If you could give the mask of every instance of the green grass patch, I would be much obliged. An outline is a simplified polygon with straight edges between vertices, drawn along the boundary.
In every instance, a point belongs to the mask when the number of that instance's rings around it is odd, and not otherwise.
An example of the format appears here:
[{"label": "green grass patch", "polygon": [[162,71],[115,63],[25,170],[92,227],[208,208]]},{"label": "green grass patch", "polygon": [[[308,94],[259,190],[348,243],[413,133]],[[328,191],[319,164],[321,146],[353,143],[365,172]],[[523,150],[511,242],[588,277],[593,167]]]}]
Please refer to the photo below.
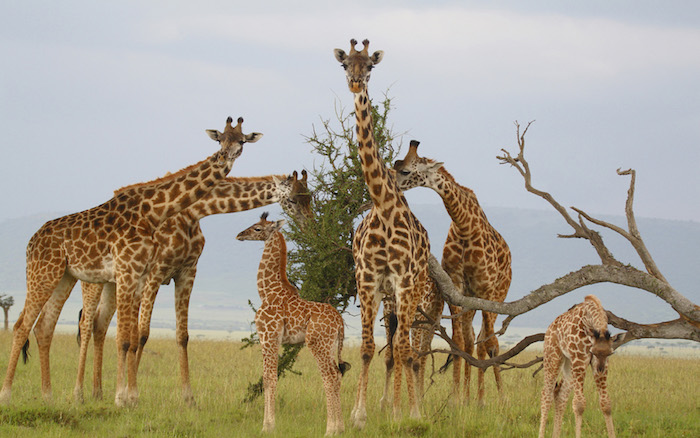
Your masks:
[{"label": "green grass patch", "polygon": [[[115,342],[110,338],[106,344],[104,374],[104,400],[92,399],[92,351],[89,355],[84,404],[75,403],[72,396],[77,370],[78,347],[73,336],[56,334],[51,354],[53,401],[47,405],[41,398],[40,373],[35,344],[30,347],[33,353],[28,364],[18,366],[11,405],[0,407],[0,437],[180,437],[261,436],[263,399],[244,402],[249,384],[260,379],[262,366],[259,347],[241,350],[239,343],[195,339],[190,342],[190,370],[196,405],[190,408],[183,402],[180,392],[177,345],[172,339],[151,339],[147,345],[139,377],[140,403],[133,408],[121,409],[114,405],[116,362]],[[432,384],[427,380],[421,420],[409,419],[406,395],[402,398],[403,418],[394,421],[390,413],[378,409],[385,377],[382,357],[373,360],[368,391],[368,421],[365,430],[355,430],[349,422],[360,368],[359,348],[345,348],[343,357],[354,366],[343,379],[341,397],[347,437],[536,437],[539,423],[539,402],[542,375],[532,376],[533,369],[502,372],[504,389],[499,397],[491,373],[487,373],[486,401],[483,407],[474,402],[461,404],[452,396],[452,372],[432,377]],[[693,358],[646,357],[617,354],[611,358],[609,385],[613,406],[613,417],[618,437],[700,437],[700,390],[696,382],[700,373],[700,360]],[[270,437],[306,437],[324,435],[326,418],[324,391],[315,361],[307,349],[302,349],[295,368],[300,374],[289,374],[279,382],[276,409],[276,430]],[[605,428],[593,382],[588,377],[585,389],[587,404],[583,422],[583,435],[588,436],[605,436]],[[0,370],[5,371],[11,339],[10,332],[0,332]],[[563,436],[573,436],[573,414],[569,403],[565,417]],[[553,426],[550,413],[548,434]],[[472,381],[472,395],[477,390]]]}]

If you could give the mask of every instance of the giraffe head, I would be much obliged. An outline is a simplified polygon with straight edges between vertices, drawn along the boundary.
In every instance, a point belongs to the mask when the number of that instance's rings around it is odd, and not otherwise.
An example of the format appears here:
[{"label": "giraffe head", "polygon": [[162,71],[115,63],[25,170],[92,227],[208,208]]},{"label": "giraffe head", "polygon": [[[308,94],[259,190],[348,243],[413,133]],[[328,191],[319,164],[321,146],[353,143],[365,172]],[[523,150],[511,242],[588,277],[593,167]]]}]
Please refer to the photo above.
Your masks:
[{"label": "giraffe head", "polygon": [[290,210],[295,211],[295,218],[303,223],[303,221],[312,217],[313,213],[311,207],[312,196],[307,184],[308,174],[306,170],[302,170],[302,179],[298,179],[298,174],[295,170],[293,173],[293,178],[292,191],[289,200],[295,206]]},{"label": "giraffe head", "polygon": [[404,191],[418,186],[425,187],[435,187],[438,182],[437,173],[444,163],[425,158],[418,156],[417,151],[419,143],[417,140],[412,140],[408,151],[404,159],[395,161],[393,168],[396,173],[396,179],[400,190]]},{"label": "giraffe head", "polygon": [[239,233],[236,238],[238,240],[265,241],[276,232],[280,230],[286,221],[284,219],[273,222],[267,220],[268,214],[269,213],[265,212],[261,215],[260,221]]},{"label": "giraffe head", "polygon": [[233,118],[229,116],[227,119],[223,133],[217,130],[210,129],[206,130],[207,134],[214,140],[220,143],[222,150],[230,150],[231,157],[236,158],[242,153],[242,148],[244,143],[253,143],[259,140],[264,134],[254,132],[246,135],[242,133],[242,128],[243,118],[239,116],[236,127],[232,125]]},{"label": "giraffe head", "polygon": [[591,335],[593,342],[591,353],[592,354],[591,363],[594,369],[597,369],[598,372],[603,372],[607,365],[607,358],[613,354],[613,340],[609,331],[606,329],[602,332],[596,329],[591,329]]},{"label": "giraffe head", "polygon": [[335,58],[340,62],[346,73],[349,88],[352,93],[358,93],[365,89],[369,80],[371,71],[375,65],[382,61],[383,55],[383,51],[376,51],[370,56],[368,51],[369,45],[369,40],[365,39],[363,42],[363,50],[357,51],[355,47],[358,42],[354,39],[350,39],[351,46],[349,54],[340,49],[334,49]]},{"label": "giraffe head", "polygon": [[298,172],[294,171],[292,175],[283,177],[273,175],[272,177],[274,184],[274,195],[286,214],[294,218],[299,226],[303,226],[306,221],[313,216],[311,208],[311,195],[306,184],[306,171],[301,171],[305,178],[298,180]]}]

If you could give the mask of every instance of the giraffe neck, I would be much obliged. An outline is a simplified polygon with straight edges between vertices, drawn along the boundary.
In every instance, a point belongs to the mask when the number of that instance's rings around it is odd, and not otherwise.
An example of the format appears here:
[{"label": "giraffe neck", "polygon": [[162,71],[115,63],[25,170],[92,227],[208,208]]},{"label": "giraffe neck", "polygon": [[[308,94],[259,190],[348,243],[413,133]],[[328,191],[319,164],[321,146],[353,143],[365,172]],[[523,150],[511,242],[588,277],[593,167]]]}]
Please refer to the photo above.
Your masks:
[{"label": "giraffe neck", "polygon": [[226,177],[232,167],[233,163],[242,151],[239,144],[237,148],[231,147],[222,149],[208,158],[198,163],[173,174],[149,183],[132,185],[115,192],[115,196],[125,202],[126,208],[137,209],[140,215],[148,221],[154,230],[165,220],[188,207],[209,193],[218,181]]},{"label": "giraffe neck", "polygon": [[[187,208],[186,213],[194,220],[198,220],[206,216],[244,211],[268,205],[280,201],[273,175],[253,178],[239,178],[227,177],[217,183],[210,192]],[[276,175],[279,180],[284,179],[284,175]]]},{"label": "giraffe neck", "polygon": [[358,153],[362,167],[364,179],[374,206],[380,208],[390,203],[394,205],[399,192],[395,179],[390,173],[380,155],[374,138],[371,108],[371,104],[366,86],[362,91],[354,95],[356,122],[356,127],[358,142]]},{"label": "giraffe neck", "polygon": [[452,175],[443,168],[438,170],[439,182],[432,187],[442,198],[446,209],[454,224],[463,236],[472,235],[482,230],[489,230],[490,226],[486,217],[473,191],[458,184]]},{"label": "giraffe neck", "polygon": [[267,292],[271,290],[279,291],[283,293],[288,293],[293,290],[297,296],[296,288],[289,282],[286,272],[287,262],[287,249],[285,239],[283,235],[280,231],[276,231],[266,240],[258,272],[257,284],[259,293],[262,300],[267,299]]}]

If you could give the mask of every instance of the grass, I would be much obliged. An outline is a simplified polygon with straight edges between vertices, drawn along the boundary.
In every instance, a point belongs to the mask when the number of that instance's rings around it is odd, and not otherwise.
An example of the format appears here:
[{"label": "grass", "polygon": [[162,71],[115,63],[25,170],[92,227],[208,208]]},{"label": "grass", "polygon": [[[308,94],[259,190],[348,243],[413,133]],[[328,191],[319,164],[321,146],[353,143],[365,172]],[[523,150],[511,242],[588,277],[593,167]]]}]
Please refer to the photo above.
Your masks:
[{"label": "grass", "polygon": [[[12,404],[0,407],[0,436],[27,437],[86,437],[91,436],[130,437],[178,437],[261,436],[263,405],[261,397],[251,403],[243,403],[248,384],[258,379],[261,372],[260,351],[256,348],[240,349],[240,344],[224,341],[192,340],[189,345],[191,376],[197,404],[194,408],[186,407],[180,396],[176,345],[172,339],[153,339],[148,342],[139,377],[140,399],[137,407],[118,409],[113,404],[116,361],[115,343],[108,339],[104,375],[105,400],[99,401],[91,399],[91,365],[86,376],[86,403],[78,404],[71,400],[77,366],[78,347],[73,336],[56,334],[52,348],[53,403],[45,404],[41,397],[39,364],[35,346],[29,350],[34,353],[27,365],[19,364],[14,384]],[[539,396],[542,375],[532,376],[533,369],[504,371],[504,392],[497,398],[491,372],[487,376],[487,396],[492,396],[482,408],[475,403],[462,406],[455,405],[450,398],[451,376],[437,374],[423,401],[423,419],[394,421],[377,407],[383,384],[383,360],[373,360],[368,401],[368,426],[362,431],[353,430],[349,422],[360,367],[359,348],[345,348],[343,357],[354,366],[343,379],[342,403],[347,437],[535,437],[539,422]],[[700,437],[700,361],[696,359],[618,355],[612,356],[609,383],[613,405],[613,416],[618,437]],[[276,429],[270,436],[298,437],[321,436],[325,431],[325,398],[313,356],[304,348],[296,367],[301,375],[287,375],[278,385]],[[584,414],[583,435],[588,436],[605,436],[604,420],[598,406],[594,386],[589,378],[586,384],[587,409]],[[5,371],[11,338],[11,333],[0,331],[0,370]],[[569,406],[565,419],[564,436],[573,436],[573,415]]]}]

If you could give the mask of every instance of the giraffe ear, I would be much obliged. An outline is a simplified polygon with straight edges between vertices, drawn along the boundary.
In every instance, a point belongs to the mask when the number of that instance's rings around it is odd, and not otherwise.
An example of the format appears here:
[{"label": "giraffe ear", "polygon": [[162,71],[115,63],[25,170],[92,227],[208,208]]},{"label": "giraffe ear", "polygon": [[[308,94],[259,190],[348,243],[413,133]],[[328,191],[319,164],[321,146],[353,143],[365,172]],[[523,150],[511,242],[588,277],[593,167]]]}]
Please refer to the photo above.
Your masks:
[{"label": "giraffe ear", "polygon": [[431,170],[437,170],[442,167],[444,166],[444,162],[434,162],[436,163],[432,163],[432,164],[430,167]]},{"label": "giraffe ear", "polygon": [[347,54],[341,49],[336,48],[333,52],[335,57],[338,62],[343,63],[347,58]]},{"label": "giraffe ear", "polygon": [[253,132],[253,133],[246,135],[245,138],[247,143],[253,143],[258,141],[264,135],[261,133]]},{"label": "giraffe ear", "polygon": [[220,136],[221,138],[222,133],[217,130],[207,129],[206,132],[210,138],[217,142],[220,141]]},{"label": "giraffe ear", "polygon": [[373,64],[374,65],[375,65],[381,62],[382,58],[383,60],[384,52],[381,50],[377,51],[376,51],[371,55],[370,59]]},{"label": "giraffe ear", "polygon": [[274,228],[276,231],[279,230],[285,225],[286,221],[285,219],[281,219],[281,220],[276,221]]}]

